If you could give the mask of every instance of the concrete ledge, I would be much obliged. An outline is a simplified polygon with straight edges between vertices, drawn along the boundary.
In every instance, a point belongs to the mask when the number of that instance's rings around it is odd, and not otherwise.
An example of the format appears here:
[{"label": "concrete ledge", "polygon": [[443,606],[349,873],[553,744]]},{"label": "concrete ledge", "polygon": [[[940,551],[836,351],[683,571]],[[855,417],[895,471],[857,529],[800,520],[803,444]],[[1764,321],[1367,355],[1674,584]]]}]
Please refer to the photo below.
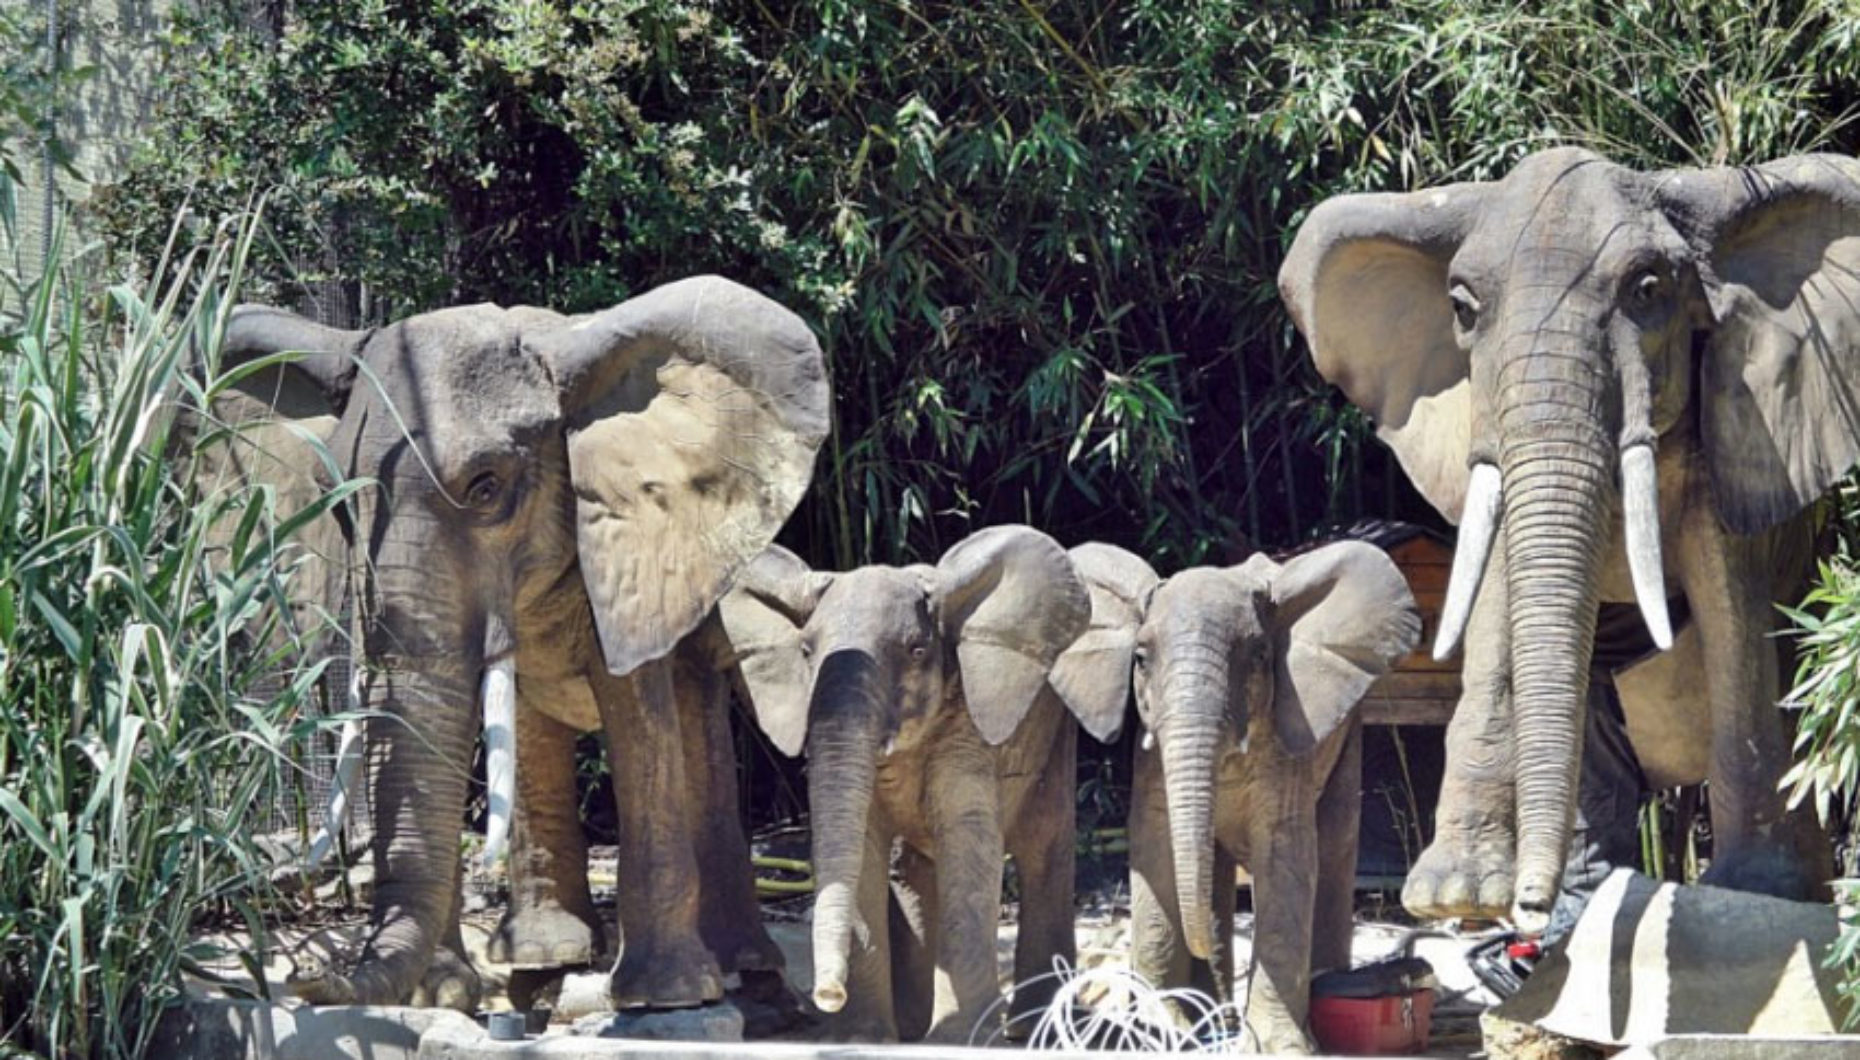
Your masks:
[{"label": "concrete ledge", "polygon": [[148,1055],[162,1057],[237,1060],[417,1060],[423,1038],[437,1030],[453,1037],[485,1033],[472,1019],[451,1010],[396,1007],[335,1006],[313,1007],[227,999],[199,999],[163,1014]]},{"label": "concrete ledge", "polygon": [[[424,1037],[418,1054],[419,1060],[597,1060],[617,1057],[674,1060],[932,1060],[939,1057],[960,1060],[1000,1060],[1002,1050],[950,1046],[839,1044],[787,1042],[675,1042],[551,1035],[518,1041],[492,1041],[481,1031],[471,1035],[449,1026],[435,1028]],[[1038,1056],[1060,1060],[1083,1060],[1111,1056],[1132,1056],[1149,1054],[1095,1052],[1041,1052]]]},{"label": "concrete ledge", "polygon": [[1780,1037],[1754,1037],[1730,1035],[1683,1035],[1628,1049],[1616,1055],[1615,1060],[1850,1060],[1860,1056],[1860,1035]]}]

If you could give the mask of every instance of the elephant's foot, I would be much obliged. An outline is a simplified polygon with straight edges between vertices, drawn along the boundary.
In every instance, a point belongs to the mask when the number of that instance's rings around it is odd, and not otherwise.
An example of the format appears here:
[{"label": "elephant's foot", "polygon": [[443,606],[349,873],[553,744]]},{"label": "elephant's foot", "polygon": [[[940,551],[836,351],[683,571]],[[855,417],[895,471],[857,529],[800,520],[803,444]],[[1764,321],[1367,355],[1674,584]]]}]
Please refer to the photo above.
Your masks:
[{"label": "elephant's foot", "polygon": [[877,1013],[856,1013],[842,1010],[842,1012],[823,1017],[815,1041],[828,1044],[878,1044],[899,1042],[899,1034],[896,1025]]},{"label": "elephant's foot", "polygon": [[511,972],[505,987],[506,997],[512,1009],[519,1011],[525,1011],[539,1007],[554,1008],[563,982],[570,970],[565,968],[545,968],[541,969],[519,969]]},{"label": "elephant's foot", "polygon": [[470,1014],[477,1010],[482,991],[479,977],[465,958],[445,948],[435,951],[427,970],[416,985],[410,998],[392,997],[359,985],[353,974],[346,974],[324,958],[311,954],[300,955],[285,984],[292,995],[312,1005],[397,1004],[405,1002],[417,1007],[443,1007]]},{"label": "elephant's foot", "polygon": [[1247,1052],[1271,1056],[1308,1056],[1317,1054],[1316,1045],[1302,1029],[1293,1024],[1276,1022],[1268,1027],[1248,1027],[1244,1044]]},{"label": "elephant's foot", "polygon": [[724,973],[781,973],[785,967],[785,958],[764,929],[759,918],[759,910],[751,910],[747,916],[733,918],[730,926],[710,929],[705,932],[705,942]]},{"label": "elephant's foot", "polygon": [[359,1002],[354,982],[323,958],[313,954],[303,954],[298,956],[286,982],[287,990],[294,996],[311,1005],[350,1005]]},{"label": "elephant's foot", "polygon": [[925,1044],[955,1046],[981,1046],[992,1042],[1002,1030],[1003,1022],[1000,1008],[983,1013],[963,1012],[950,1013],[934,1021],[923,1040]]},{"label": "elephant's foot", "polygon": [[1784,843],[1768,840],[1744,843],[1732,852],[1715,856],[1699,882],[1703,884],[1800,902],[1825,900],[1819,896],[1819,881],[1813,880],[1796,851]]},{"label": "elephant's foot", "polygon": [[486,953],[490,960],[509,965],[515,970],[550,970],[592,965],[604,948],[604,929],[592,914],[584,918],[558,905],[546,905],[507,913],[490,938]]},{"label": "elephant's foot", "polygon": [[799,998],[779,972],[763,971],[742,971],[740,975],[741,987],[731,993],[731,1000],[743,1015],[745,1039],[767,1038],[803,1023],[808,1019]]},{"label": "elephant's foot", "polygon": [[1510,914],[1514,888],[1515,836],[1508,825],[1487,821],[1467,824],[1441,820],[1435,838],[1409,872],[1402,894],[1403,906],[1414,915],[1424,917],[1504,917]]},{"label": "elephant's foot", "polygon": [[430,964],[414,990],[411,1002],[416,1007],[449,1008],[469,1015],[477,1012],[482,993],[481,980],[466,958],[442,946],[436,951]]},{"label": "elephant's foot", "polygon": [[621,957],[611,977],[613,1002],[616,1009],[643,1007],[660,1008],[691,1007],[723,998],[722,972],[709,950],[693,935],[678,940],[642,938],[630,931],[621,948]]}]

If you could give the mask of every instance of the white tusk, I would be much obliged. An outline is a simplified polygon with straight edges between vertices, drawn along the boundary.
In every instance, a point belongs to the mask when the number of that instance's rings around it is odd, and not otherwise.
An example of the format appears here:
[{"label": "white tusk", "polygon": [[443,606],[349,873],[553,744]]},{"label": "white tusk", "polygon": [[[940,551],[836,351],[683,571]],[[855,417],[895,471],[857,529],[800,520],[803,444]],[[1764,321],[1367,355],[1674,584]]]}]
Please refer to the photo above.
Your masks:
[{"label": "white tusk", "polygon": [[508,836],[515,795],[515,736],[514,732],[516,700],[514,659],[507,655],[486,667],[482,686],[483,732],[486,751],[486,776],[489,806],[485,842],[482,858],[484,866],[493,865],[502,854]]},{"label": "white tusk", "polygon": [[1482,462],[1472,466],[1458,540],[1451,569],[1448,589],[1432,654],[1435,661],[1446,661],[1457,648],[1468,621],[1490,554],[1502,508],[1502,482],[1499,468],[1494,464]]},{"label": "white tusk", "polygon": [[1142,733],[1141,742],[1141,749],[1146,752],[1152,751],[1154,744],[1154,734],[1152,730],[1146,728]]},{"label": "white tusk", "polygon": [[[353,787],[361,759],[363,731],[360,720],[351,719],[345,723],[341,731],[329,802],[323,822],[313,839],[307,858],[308,868],[315,869],[333,848],[336,837],[346,825],[351,803],[349,794]],[[347,692],[346,706],[349,712],[356,713],[362,709],[365,668],[352,664]]]},{"label": "white tusk", "polygon": [[1663,651],[1671,647],[1672,635],[1666,604],[1654,450],[1650,444],[1634,444],[1624,449],[1621,456],[1621,482],[1624,514],[1626,546],[1635,594],[1650,636],[1657,647]]},{"label": "white tusk", "polygon": [[344,723],[341,731],[329,803],[323,822],[313,838],[307,857],[308,867],[314,869],[327,857],[334,844],[335,838],[345,827],[351,804],[350,796],[362,756],[363,728],[359,720],[351,719]]}]

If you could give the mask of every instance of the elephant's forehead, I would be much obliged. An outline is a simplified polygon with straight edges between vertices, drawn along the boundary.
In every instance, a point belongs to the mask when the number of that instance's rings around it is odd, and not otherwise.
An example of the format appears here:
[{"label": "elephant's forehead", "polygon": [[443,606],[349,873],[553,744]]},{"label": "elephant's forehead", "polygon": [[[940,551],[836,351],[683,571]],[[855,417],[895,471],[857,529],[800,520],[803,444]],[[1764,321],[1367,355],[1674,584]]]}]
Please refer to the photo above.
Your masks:
[{"label": "elephant's forehead", "polygon": [[1562,148],[1533,155],[1518,164],[1502,181],[1500,194],[1481,213],[1479,224],[1466,242],[1465,255],[1495,265],[1527,259],[1541,263],[1574,247],[1582,253],[1569,257],[1568,264],[1578,270],[1606,269],[1636,255],[1642,246],[1659,235],[1661,216],[1653,206],[1653,184],[1646,176],[1607,161],[1583,149]]},{"label": "elephant's forehead", "polygon": [[384,329],[371,340],[364,357],[380,385],[380,393],[373,395],[377,403],[391,402],[396,415],[388,420],[425,433],[441,451],[487,445],[525,435],[560,418],[556,391],[538,360],[524,350],[520,334],[504,311],[492,305],[453,308],[416,316]]},{"label": "elephant's forehead", "polygon": [[1203,567],[1181,571],[1158,588],[1149,608],[1149,625],[1158,632],[1181,632],[1213,624],[1240,634],[1258,626],[1258,603],[1265,590],[1264,584],[1254,586],[1243,576],[1217,568]]},{"label": "elephant's forehead", "polygon": [[918,628],[928,620],[927,597],[920,579],[911,571],[885,567],[865,567],[837,576],[824,595],[815,613],[815,625],[825,625],[851,633],[859,632],[875,636],[901,636]]}]

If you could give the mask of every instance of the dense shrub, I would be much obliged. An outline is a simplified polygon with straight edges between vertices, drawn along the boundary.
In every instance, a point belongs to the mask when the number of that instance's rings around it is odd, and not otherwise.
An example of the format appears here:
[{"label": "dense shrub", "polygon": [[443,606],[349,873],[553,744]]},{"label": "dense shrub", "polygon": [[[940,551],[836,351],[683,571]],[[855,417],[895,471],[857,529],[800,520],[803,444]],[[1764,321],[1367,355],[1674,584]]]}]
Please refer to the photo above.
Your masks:
[{"label": "dense shrub", "polygon": [[1173,565],[1246,542],[1285,545],[1359,513],[1432,517],[1354,414],[1315,380],[1278,306],[1272,281],[1287,233],[1324,194],[1495,175],[1532,148],[1574,139],[1638,164],[1750,160],[1846,137],[1844,86],[1854,83],[1853,23],[1832,3],[1410,1],[1360,5],[1070,1],[1008,4],[464,0],[297,0],[272,36],[239,12],[201,17],[176,29],[171,97],[140,164],[108,200],[105,215],[118,244],[153,250],[176,207],[215,217],[265,188],[280,200],[260,263],[274,282],[333,279],[365,284],[376,317],[472,298],[595,307],[681,272],[716,269],[765,288],[810,315],[831,350],[839,417],[817,484],[789,540],[823,566],[934,554],[978,523],[1023,519],[1075,540],[1117,540]]}]

